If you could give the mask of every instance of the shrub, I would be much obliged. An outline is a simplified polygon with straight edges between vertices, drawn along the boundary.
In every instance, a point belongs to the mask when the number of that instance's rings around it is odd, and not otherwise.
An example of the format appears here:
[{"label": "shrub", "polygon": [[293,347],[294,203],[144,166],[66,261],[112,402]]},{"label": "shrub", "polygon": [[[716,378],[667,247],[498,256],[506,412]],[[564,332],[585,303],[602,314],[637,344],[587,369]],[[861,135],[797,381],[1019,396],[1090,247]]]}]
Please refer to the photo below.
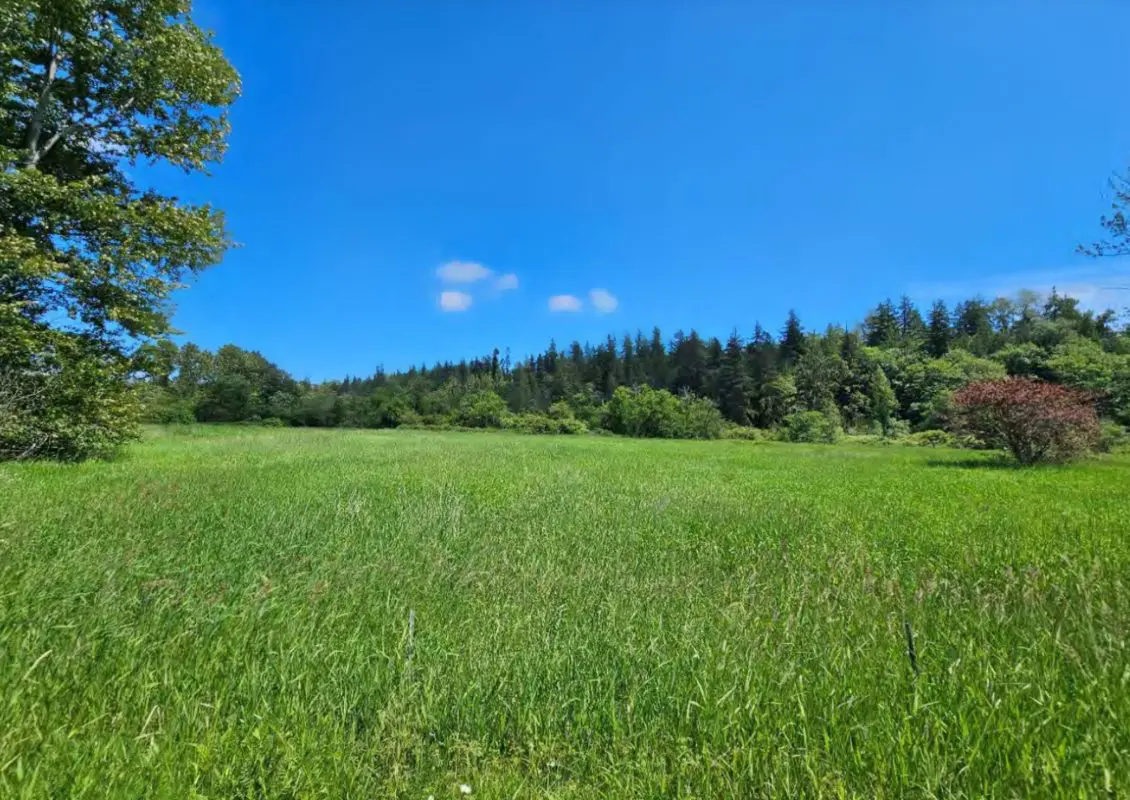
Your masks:
[{"label": "shrub", "polygon": [[1090,395],[1075,389],[1027,378],[1010,378],[1002,380],[974,381],[954,394],[954,401],[963,429],[974,434],[989,446],[1008,450],[1022,464],[1066,461],[1081,455],[1099,445],[1100,431],[1099,421]]},{"label": "shrub", "polygon": [[492,391],[483,391],[472,392],[464,398],[460,405],[454,419],[455,424],[472,428],[503,428],[503,421],[508,412],[505,402],[501,397]]},{"label": "shrub", "polygon": [[135,393],[140,404],[140,422],[165,425],[172,424],[190,424],[196,422],[192,401],[174,396],[167,389],[148,383],[143,383],[135,386]]},{"label": "shrub", "polygon": [[880,434],[849,434],[844,437],[845,442],[855,445],[878,446],[887,446],[891,444],[891,440]]},{"label": "shrub", "polygon": [[892,439],[897,440],[902,439],[910,435],[910,427],[907,421],[900,419],[892,419],[887,426],[884,436],[888,439]]},{"label": "shrub", "polygon": [[725,420],[712,400],[688,394],[681,397],[680,402],[682,414],[682,425],[678,426],[676,436],[680,438],[713,439],[720,438],[725,424]]},{"label": "shrub", "polygon": [[628,436],[655,438],[676,438],[680,414],[678,398],[664,390],[656,390],[644,385],[634,390],[621,385],[614,392],[607,405],[606,426],[615,433]]},{"label": "shrub", "polygon": [[504,427],[518,432],[532,434],[557,434],[576,435],[588,433],[589,429],[585,423],[572,416],[558,418],[554,418],[546,414],[534,413],[523,413],[509,416],[504,420]]},{"label": "shrub", "polygon": [[1101,452],[1108,453],[1119,452],[1130,449],[1130,431],[1115,422],[1107,420],[1101,423],[1099,439],[1097,449]]},{"label": "shrub", "polygon": [[750,441],[763,441],[767,439],[769,435],[767,431],[757,428],[734,424],[731,423],[723,427],[721,434],[722,439]]},{"label": "shrub", "polygon": [[549,434],[555,432],[556,427],[555,422],[546,415],[528,412],[509,416],[505,421],[505,428],[519,432],[531,434]]},{"label": "shrub", "polygon": [[622,435],[655,438],[719,438],[722,434],[724,420],[717,408],[710,400],[689,394],[678,397],[665,390],[657,390],[645,385],[633,390],[624,386],[618,387],[607,405],[605,418],[608,429]]},{"label": "shrub", "polygon": [[567,403],[563,401],[558,401],[551,404],[547,410],[546,415],[550,418],[556,420],[562,420],[575,418],[573,411]]},{"label": "shrub", "polygon": [[589,430],[588,426],[581,420],[572,417],[567,419],[559,420],[557,432],[562,434],[571,435],[578,435],[587,434]]},{"label": "shrub", "polygon": [[781,434],[786,441],[801,443],[834,443],[841,437],[842,431],[838,420],[824,413],[817,411],[804,411],[793,413],[786,418]]},{"label": "shrub", "polygon": [[45,458],[68,461],[109,457],[124,442],[136,438],[139,407],[136,396],[119,374],[92,359],[74,361],[60,368],[0,372],[0,460]]},{"label": "shrub", "polygon": [[956,441],[953,435],[945,431],[941,430],[931,429],[911,434],[904,439],[905,443],[912,446],[925,447],[955,447]]}]

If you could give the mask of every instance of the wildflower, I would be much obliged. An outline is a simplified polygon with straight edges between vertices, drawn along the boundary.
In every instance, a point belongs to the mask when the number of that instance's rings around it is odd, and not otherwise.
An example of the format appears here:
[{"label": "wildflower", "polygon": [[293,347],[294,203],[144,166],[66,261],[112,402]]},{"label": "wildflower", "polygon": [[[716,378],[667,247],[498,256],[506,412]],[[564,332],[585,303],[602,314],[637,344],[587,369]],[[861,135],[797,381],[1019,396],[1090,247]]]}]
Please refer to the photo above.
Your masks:
[{"label": "wildflower", "polygon": [[460,793],[464,795],[470,795],[472,792],[472,787],[467,784],[460,784],[459,789]]}]

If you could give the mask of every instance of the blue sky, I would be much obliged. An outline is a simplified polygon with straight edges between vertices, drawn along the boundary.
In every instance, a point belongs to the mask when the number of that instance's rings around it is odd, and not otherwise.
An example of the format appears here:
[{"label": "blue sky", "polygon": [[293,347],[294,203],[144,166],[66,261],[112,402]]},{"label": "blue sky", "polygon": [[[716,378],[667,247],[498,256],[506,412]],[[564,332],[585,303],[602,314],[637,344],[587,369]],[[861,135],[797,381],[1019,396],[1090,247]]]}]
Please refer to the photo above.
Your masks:
[{"label": "blue sky", "polygon": [[1089,261],[1073,253],[1076,242],[1097,238],[1107,176],[1130,163],[1130,107],[1123,95],[1130,64],[1130,3],[1120,2],[703,2],[443,2],[328,3],[198,0],[197,19],[211,29],[243,76],[244,94],[233,111],[229,155],[208,180],[161,175],[161,188],[224,208],[239,248],[177,296],[176,326],[210,349],[229,341],[260,351],[297,375],[318,379],[474,355],[508,345],[516,356],[559,343],[660,326],[668,338],[678,327],[724,337],[734,325],[747,334],[756,320],[776,331],[792,306],[809,327],[857,322],[877,300],[906,292],[923,300],[1057,285],[1076,289],[1094,304],[1130,305],[1130,295],[1104,288],[1130,282],[1126,263]]}]

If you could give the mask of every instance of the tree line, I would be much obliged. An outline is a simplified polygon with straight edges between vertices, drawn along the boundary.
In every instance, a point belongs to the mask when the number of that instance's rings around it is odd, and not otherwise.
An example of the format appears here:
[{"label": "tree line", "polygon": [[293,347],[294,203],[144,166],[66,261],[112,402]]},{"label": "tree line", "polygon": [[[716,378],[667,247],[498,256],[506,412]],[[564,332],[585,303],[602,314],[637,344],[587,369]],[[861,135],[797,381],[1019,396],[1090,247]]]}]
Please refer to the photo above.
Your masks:
[{"label": "tree line", "polygon": [[735,329],[725,341],[689,330],[666,338],[658,328],[596,343],[550,344],[543,352],[517,359],[498,349],[481,357],[464,360],[314,383],[296,379],[261,354],[228,344],[211,353],[190,343],[180,347],[167,339],[139,349],[134,374],[145,399],[145,417],[152,422],[225,422],[258,421],[297,426],[382,428],[404,426],[512,427],[545,432],[576,432],[598,428],[631,435],[712,438],[737,428],[774,429],[804,437],[833,438],[841,431],[889,436],[951,427],[953,393],[971,382],[1014,376],[1030,377],[1091,392],[1104,416],[1121,424],[1130,424],[1130,331],[1118,324],[1115,313],[1084,310],[1076,299],[1054,291],[1046,298],[1027,291],[1010,298],[964,300],[951,308],[939,300],[924,313],[907,298],[882,302],[853,330],[834,325],[812,332],[793,311],[776,335],[756,322],[747,337]]}]

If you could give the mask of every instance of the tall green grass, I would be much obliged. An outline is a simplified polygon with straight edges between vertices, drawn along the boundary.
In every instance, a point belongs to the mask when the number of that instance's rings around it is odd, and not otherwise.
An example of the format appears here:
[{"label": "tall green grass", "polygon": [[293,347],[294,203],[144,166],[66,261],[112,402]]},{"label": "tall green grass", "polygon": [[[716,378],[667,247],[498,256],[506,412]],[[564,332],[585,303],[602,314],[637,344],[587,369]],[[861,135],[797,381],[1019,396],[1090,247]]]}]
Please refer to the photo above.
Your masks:
[{"label": "tall green grass", "polygon": [[[902,449],[520,437],[498,434],[199,429],[188,435],[156,435],[113,464],[0,466],[0,797],[457,797],[462,783],[482,797],[1099,796],[1130,791],[1130,461],[1114,459],[1061,468],[1007,470],[967,453]],[[916,649],[917,673],[908,659],[907,628]]]}]

